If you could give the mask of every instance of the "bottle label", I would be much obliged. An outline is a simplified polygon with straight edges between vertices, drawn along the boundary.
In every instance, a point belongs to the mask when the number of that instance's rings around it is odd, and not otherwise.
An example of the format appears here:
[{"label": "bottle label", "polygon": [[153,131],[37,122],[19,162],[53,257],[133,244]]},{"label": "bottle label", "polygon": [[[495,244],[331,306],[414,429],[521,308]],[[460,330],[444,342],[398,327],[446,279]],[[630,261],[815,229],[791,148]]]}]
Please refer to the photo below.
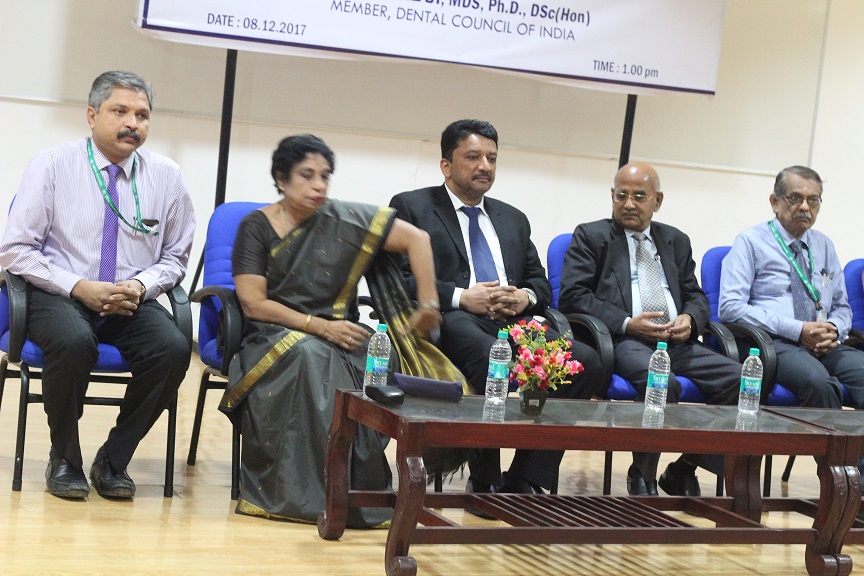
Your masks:
[{"label": "bottle label", "polygon": [[389,362],[389,358],[376,358],[371,355],[367,356],[366,369],[367,372],[371,372],[377,374],[385,374],[388,372]]},{"label": "bottle label", "polygon": [[668,374],[660,374],[654,373],[649,371],[648,376],[647,386],[650,388],[659,389],[668,389]]},{"label": "bottle label", "polygon": [[490,361],[487,374],[489,378],[500,379],[505,379],[509,378],[509,369],[507,363],[501,362]]},{"label": "bottle label", "polygon": [[753,394],[760,394],[761,386],[761,379],[757,378],[741,377],[740,388],[741,392]]}]

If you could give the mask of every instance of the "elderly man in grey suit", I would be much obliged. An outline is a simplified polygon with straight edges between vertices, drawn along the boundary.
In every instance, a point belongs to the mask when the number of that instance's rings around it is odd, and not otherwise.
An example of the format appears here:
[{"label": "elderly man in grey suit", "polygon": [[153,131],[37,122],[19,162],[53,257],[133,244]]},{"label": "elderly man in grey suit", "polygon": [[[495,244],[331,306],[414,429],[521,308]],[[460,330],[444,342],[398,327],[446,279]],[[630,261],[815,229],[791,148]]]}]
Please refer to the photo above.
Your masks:
[{"label": "elderly man in grey suit", "polygon": [[[640,401],[645,397],[649,359],[658,341],[668,341],[672,372],[669,378],[667,402],[677,402],[681,389],[674,373],[685,375],[695,383],[712,404],[735,404],[742,365],[695,343],[709,319],[709,304],[695,277],[690,239],[677,228],[651,221],[663,201],[658,174],[649,164],[633,163],[621,168],[616,175],[612,190],[613,218],[579,225],[566,254],[562,272],[559,308],[564,313],[576,312],[594,315],[604,322],[614,337],[615,373],[634,384]],[[694,464],[701,463],[714,469],[720,467],[717,459],[706,460],[699,456],[686,455],[668,466],[659,482],[661,488],[673,495],[699,496],[700,492]],[[630,495],[657,494],[656,474],[659,454],[635,453],[633,464],[628,471],[627,488]]]},{"label": "elderly man in grey suit", "polygon": [[[551,288],[535,247],[530,238],[530,225],[526,216],[516,208],[485,196],[494,182],[498,152],[496,130],[487,121],[461,120],[450,125],[442,132],[440,165],[445,184],[398,194],[390,201],[399,217],[428,232],[431,238],[440,303],[444,319],[441,336],[441,349],[464,374],[476,393],[484,393],[489,354],[499,329],[520,320],[543,314],[551,301]],[[467,490],[475,492],[512,492],[535,493],[554,485],[563,452],[519,450],[502,482],[498,450],[485,450],[477,462],[472,462]],[[560,387],[552,396],[590,398],[598,385],[599,357],[591,348],[574,342],[573,357],[583,363],[585,371],[574,378],[572,385]]]}]

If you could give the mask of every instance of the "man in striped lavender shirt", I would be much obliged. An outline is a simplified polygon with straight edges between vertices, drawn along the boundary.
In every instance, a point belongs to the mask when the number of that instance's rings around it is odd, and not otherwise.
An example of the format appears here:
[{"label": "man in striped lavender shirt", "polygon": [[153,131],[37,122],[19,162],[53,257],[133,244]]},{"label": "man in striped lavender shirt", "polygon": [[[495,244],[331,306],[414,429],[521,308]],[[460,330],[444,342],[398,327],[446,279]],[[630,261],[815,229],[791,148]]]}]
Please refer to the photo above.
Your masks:
[{"label": "man in striped lavender shirt", "polygon": [[136,486],[125,470],[140,441],[170,403],[188,368],[191,351],[168,313],[154,298],[178,284],[185,275],[195,224],[192,203],[179,167],[172,160],[140,148],[147,138],[152,104],[152,90],[144,80],[131,72],[111,71],[96,77],[89,95],[87,118],[92,135],[39,152],[27,166],[12,207],[0,247],[0,267],[30,282],[28,337],[46,353],[42,375],[44,406],[50,430],[51,447],[46,475],[47,490],[58,497],[84,499],[90,493],[77,432],[91,369],[98,358],[97,342],[115,345],[132,367],[132,375],[116,422],[90,468],[91,483],[102,497],[132,499]]}]

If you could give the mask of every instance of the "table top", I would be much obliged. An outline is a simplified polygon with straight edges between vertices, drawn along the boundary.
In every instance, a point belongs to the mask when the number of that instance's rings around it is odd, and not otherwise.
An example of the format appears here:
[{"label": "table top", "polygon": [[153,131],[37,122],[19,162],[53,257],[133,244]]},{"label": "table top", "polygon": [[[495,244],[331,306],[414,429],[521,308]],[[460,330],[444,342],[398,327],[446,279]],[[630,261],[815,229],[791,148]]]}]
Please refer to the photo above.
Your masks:
[{"label": "table top", "polygon": [[[662,422],[646,419],[644,404],[628,402],[592,401],[548,399],[540,417],[521,415],[518,398],[508,398],[504,404],[487,403],[483,396],[465,396],[458,402],[407,396],[401,406],[384,406],[364,397],[360,391],[345,391],[353,397],[351,403],[363,413],[359,420],[395,437],[400,423],[423,427],[427,445],[458,446],[538,447],[538,439],[543,447],[551,449],[585,449],[654,451],[698,449],[702,452],[721,453],[748,453],[747,448],[762,454],[824,454],[829,435],[853,433],[848,430],[828,427],[765,410],[755,415],[740,415],[736,406],[668,405],[662,413]],[[859,432],[864,435],[864,423]]]},{"label": "table top", "polygon": [[864,436],[864,411],[839,409],[820,408],[784,407],[766,407],[765,411],[815,425],[846,434],[860,436]]}]

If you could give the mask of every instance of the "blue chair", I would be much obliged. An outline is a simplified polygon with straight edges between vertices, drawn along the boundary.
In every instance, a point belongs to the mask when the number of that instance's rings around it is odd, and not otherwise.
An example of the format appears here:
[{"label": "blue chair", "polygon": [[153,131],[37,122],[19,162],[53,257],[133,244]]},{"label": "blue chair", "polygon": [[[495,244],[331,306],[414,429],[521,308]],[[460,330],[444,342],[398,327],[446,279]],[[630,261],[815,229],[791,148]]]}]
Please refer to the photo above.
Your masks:
[{"label": "blue chair", "polygon": [[[763,385],[761,403],[768,406],[778,406],[793,407],[800,406],[800,401],[794,393],[776,381],[777,361],[771,337],[759,327],[739,322],[723,323],[733,334],[738,342],[739,358],[744,358],[750,346],[759,348],[763,366],[763,383],[774,383],[770,386]],[[722,269],[722,262],[730,250],[730,246],[720,246],[709,249],[703,258],[701,268],[701,277],[702,285],[711,306],[711,319],[717,321],[720,291],[720,277]],[[850,344],[864,343],[864,334],[861,330],[864,325],[864,287],[862,287],[862,272],[864,272],[864,259],[850,261],[844,272],[848,292],[854,297],[853,320],[853,329],[850,333]],[[768,454],[765,459],[765,471],[763,487],[763,495],[769,498],[772,463],[772,457]],[[795,459],[794,455],[789,457],[781,478],[784,482],[788,481]],[[851,398],[844,386],[843,391],[843,404],[852,406]],[[855,325],[856,313],[858,325]]]},{"label": "blue chair", "polygon": [[[250,202],[230,202],[218,206],[210,217],[203,256],[202,288],[194,292],[191,297],[192,301],[200,304],[198,335],[198,348],[200,357],[205,366],[200,383],[187,462],[191,466],[196,464],[197,449],[207,391],[214,389],[224,390],[227,384],[228,367],[232,356],[239,350],[242,337],[242,312],[234,290],[231,256],[239,224],[246,215],[267,204]],[[240,431],[235,425],[232,431],[232,473],[231,498],[235,500],[239,497]]]},{"label": "blue chair", "polygon": [[[41,379],[41,370],[44,366],[44,356],[42,350],[27,338],[27,305],[29,284],[22,278],[3,270],[0,274],[0,351],[4,352],[0,364],[0,399],[2,399],[6,378],[20,378],[21,382],[12,490],[21,491],[27,415],[29,403],[42,403],[42,394],[30,392],[30,381]],[[101,343],[98,345],[99,355],[91,376],[91,382],[125,384],[129,382],[131,366],[123,358],[116,347]],[[190,302],[184,289],[178,285],[167,294],[175,322],[192,346],[192,322]],[[177,400],[176,395],[168,409],[168,421],[164,491],[164,497],[173,497],[173,479]],[[101,396],[86,396],[84,403],[90,405],[119,406],[122,399],[117,397]]]},{"label": "blue chair", "polygon": [[864,274],[864,258],[851,260],[844,268],[844,275],[847,294],[848,302],[852,311],[852,328],[849,334],[849,344],[858,347],[864,342],[864,281],[862,281],[862,274]]},{"label": "blue chair", "polygon": [[[773,386],[762,386],[762,404],[770,406],[784,406],[791,407],[800,406],[800,402],[795,394],[776,381],[776,356],[770,336],[763,329],[744,323],[723,323],[733,334],[738,342],[739,358],[744,359],[750,346],[758,347],[763,364],[763,382],[774,382]],[[701,282],[711,307],[711,321],[719,321],[718,312],[720,289],[720,277],[723,260],[730,250],[730,246],[720,246],[709,249],[703,258],[701,268]],[[861,286],[861,273],[864,269],[864,259],[853,267],[854,261],[847,266],[846,276],[848,289],[850,274],[854,279],[856,266],[858,271],[856,279],[852,282],[853,290],[856,290],[856,304],[858,311],[860,325],[864,325],[864,290]],[[844,405],[851,405],[851,398],[844,386]],[[856,331],[853,335],[864,340],[864,332]]]},{"label": "blue chair", "polygon": [[[607,327],[596,317],[586,314],[568,314],[566,317],[576,338],[593,346],[600,357],[604,374],[608,376],[610,383],[605,396],[611,400],[635,400],[638,392],[629,381],[614,373],[614,352],[611,334]],[[553,238],[547,250],[547,274],[552,286],[553,298],[553,306],[557,308],[560,291],[561,275],[565,256],[572,239],[572,234],[562,234]],[[721,353],[731,358],[737,358],[737,350],[731,334],[720,323],[710,322],[702,338],[710,337]],[[685,376],[676,375],[682,387],[680,402],[705,403],[706,399],[699,387]],[[607,452],[604,471],[603,494],[611,493],[611,452]],[[722,476],[718,476],[717,494],[722,496]]]}]

